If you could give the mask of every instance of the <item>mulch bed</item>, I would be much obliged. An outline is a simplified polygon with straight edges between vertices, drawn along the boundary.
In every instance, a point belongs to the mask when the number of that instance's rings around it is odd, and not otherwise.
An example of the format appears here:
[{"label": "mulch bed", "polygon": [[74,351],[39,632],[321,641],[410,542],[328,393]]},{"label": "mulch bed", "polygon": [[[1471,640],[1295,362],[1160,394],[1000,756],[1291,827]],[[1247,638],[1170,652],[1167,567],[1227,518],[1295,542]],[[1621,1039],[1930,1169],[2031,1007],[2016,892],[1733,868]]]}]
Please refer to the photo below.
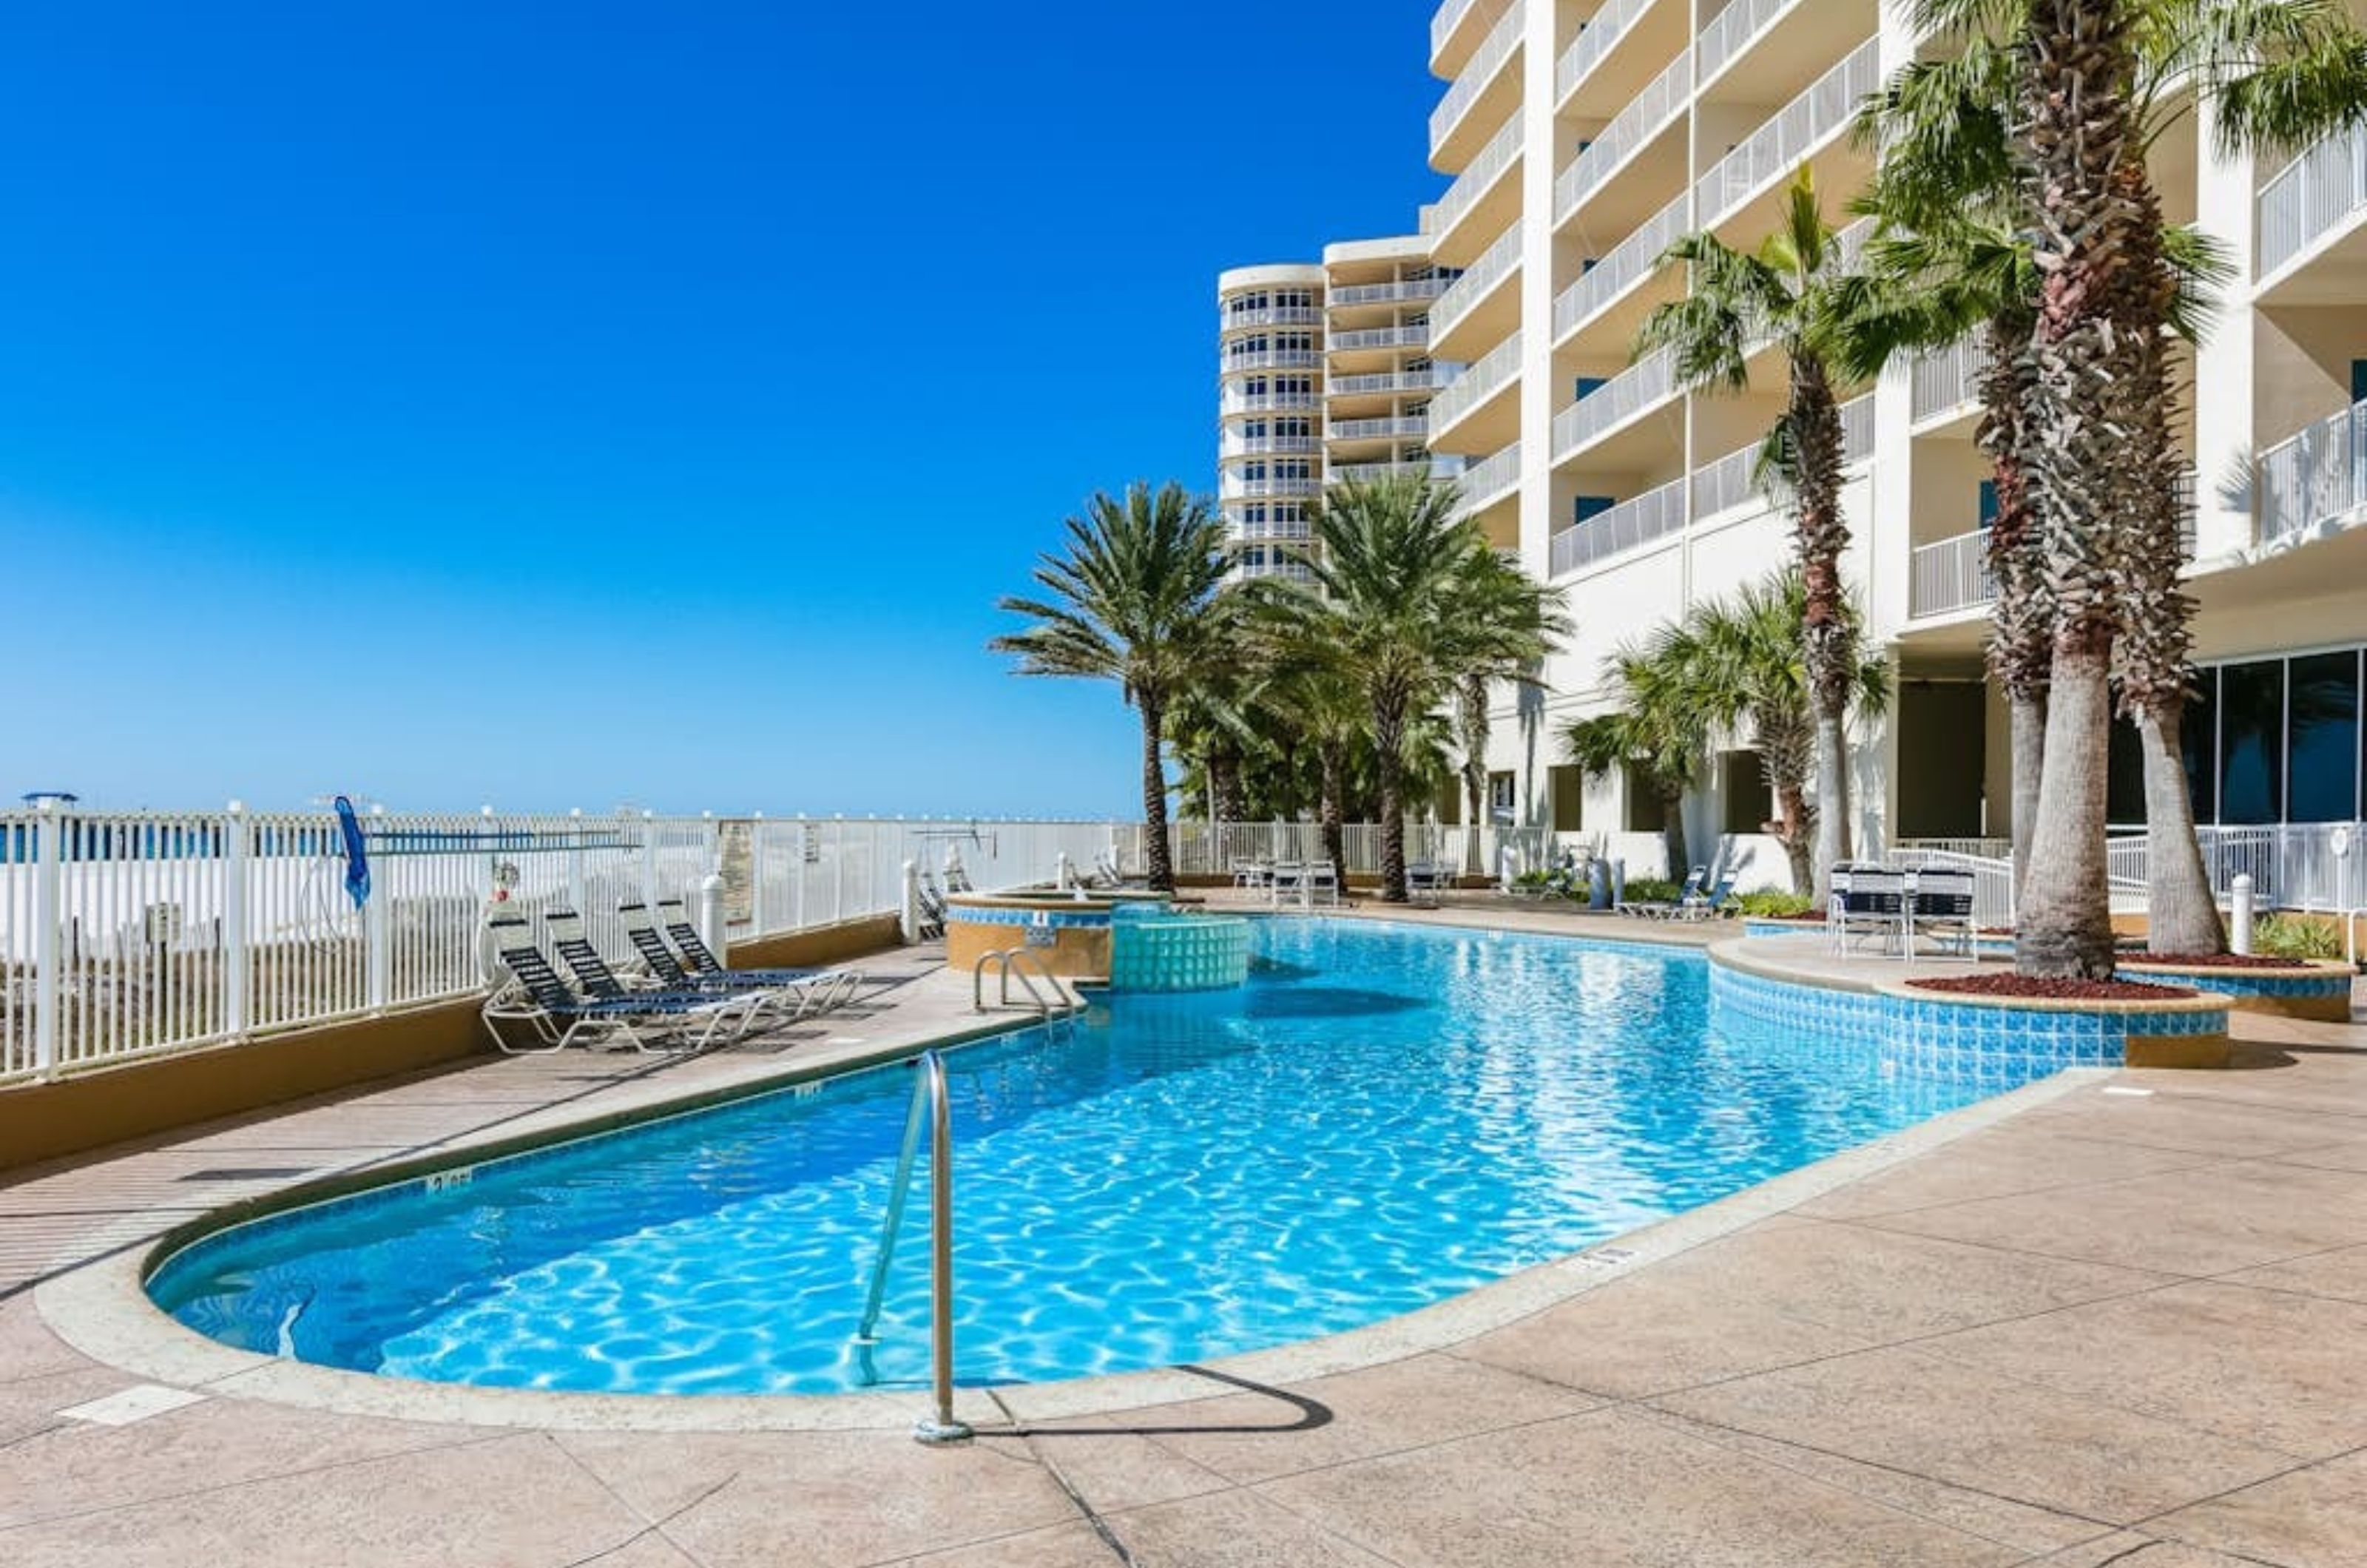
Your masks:
[{"label": "mulch bed", "polygon": [[2286,969],[2308,966],[2305,961],[2259,954],[2214,953],[2187,953],[2157,954],[2143,950],[2131,950],[2119,954],[2122,963],[2169,966],[2177,968]]},{"label": "mulch bed", "polygon": [[1909,979],[1906,984],[1914,988],[1938,992],[2048,1000],[2124,1000],[2149,1001],[2194,997],[2197,993],[2191,988],[2113,980],[2102,981],[2068,978],[2042,978],[2006,974]]}]

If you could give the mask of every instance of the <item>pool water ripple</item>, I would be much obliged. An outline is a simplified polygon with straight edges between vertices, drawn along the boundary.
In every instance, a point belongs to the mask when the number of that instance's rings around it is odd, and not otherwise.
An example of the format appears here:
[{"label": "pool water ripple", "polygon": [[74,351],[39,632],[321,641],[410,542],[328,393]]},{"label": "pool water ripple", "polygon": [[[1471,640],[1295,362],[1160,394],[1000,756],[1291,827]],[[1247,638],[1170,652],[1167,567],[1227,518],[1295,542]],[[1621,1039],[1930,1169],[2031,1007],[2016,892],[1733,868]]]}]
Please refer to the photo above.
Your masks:
[{"label": "pool water ripple", "polygon": [[[1357,1326],[1427,1304],[1713,1200],[1969,1100],[1976,1090],[1892,1074],[1863,1049],[1713,1026],[1700,953],[1317,919],[1257,922],[1257,967],[1240,991],[1113,997],[1071,1033],[1028,1031],[946,1054],[956,1135],[957,1324],[965,1382],[1058,1379],[1204,1359]],[[912,1077],[895,1066],[479,1168],[471,1181],[429,1194],[414,1185],[221,1234],[180,1253],[150,1282],[153,1296],[187,1324],[233,1345],[345,1368],[489,1386],[645,1393],[825,1393],[920,1382],[927,1374],[926,1183],[916,1182],[876,1346],[853,1344]]]}]

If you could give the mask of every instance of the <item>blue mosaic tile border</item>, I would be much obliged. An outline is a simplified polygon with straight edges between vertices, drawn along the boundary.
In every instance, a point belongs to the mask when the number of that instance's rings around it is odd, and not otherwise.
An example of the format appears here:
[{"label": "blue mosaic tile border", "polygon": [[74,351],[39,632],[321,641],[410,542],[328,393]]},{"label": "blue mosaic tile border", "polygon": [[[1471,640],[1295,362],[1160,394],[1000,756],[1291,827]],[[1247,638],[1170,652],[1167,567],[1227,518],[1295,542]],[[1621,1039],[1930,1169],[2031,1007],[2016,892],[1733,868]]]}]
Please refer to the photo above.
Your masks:
[{"label": "blue mosaic tile border", "polygon": [[1247,979],[1251,930],[1246,919],[1194,918],[1182,919],[1130,920],[1120,923],[1113,938],[1110,986],[1113,990],[1172,991],[1215,989],[1240,985]]},{"label": "blue mosaic tile border", "polygon": [[1019,926],[1048,926],[1056,928],[1107,929],[1112,923],[1112,914],[1107,908],[1061,909],[1048,906],[1039,908],[983,908],[952,905],[946,908],[946,922]]},{"label": "blue mosaic tile border", "polygon": [[2309,998],[2348,997],[2353,983],[2350,974],[2335,970],[2305,977],[2248,974],[2240,969],[2212,969],[2175,975],[2118,971],[2117,979],[2157,986],[2200,987],[2229,995]]}]

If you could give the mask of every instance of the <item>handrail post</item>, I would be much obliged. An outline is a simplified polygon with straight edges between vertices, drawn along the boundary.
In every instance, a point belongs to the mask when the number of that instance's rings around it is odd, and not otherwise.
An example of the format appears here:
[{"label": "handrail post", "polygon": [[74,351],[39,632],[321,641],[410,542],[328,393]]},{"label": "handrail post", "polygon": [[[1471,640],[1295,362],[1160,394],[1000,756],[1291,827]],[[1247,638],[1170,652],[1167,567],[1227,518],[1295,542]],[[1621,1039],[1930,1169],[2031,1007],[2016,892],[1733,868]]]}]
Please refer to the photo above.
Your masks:
[{"label": "handrail post", "polygon": [[933,1051],[924,1056],[923,1066],[932,1103],[932,1349],[934,1409],[914,1427],[915,1440],[933,1446],[962,1442],[973,1437],[972,1427],[956,1418],[953,1408],[954,1342],[952,1289],[953,1190],[949,1094],[941,1059]]},{"label": "handrail post", "polygon": [[249,820],[243,802],[230,801],[223,820],[221,860],[223,878],[223,903],[220,929],[220,959],[221,976],[222,1031],[234,1039],[246,1033],[250,1013],[250,978],[247,882]]},{"label": "handrail post", "polygon": [[38,801],[35,831],[36,880],[34,888],[35,947],[34,1068],[38,1077],[45,1080],[55,1075],[59,1052],[62,985],[63,902],[62,893],[64,835],[72,829],[54,799]]}]

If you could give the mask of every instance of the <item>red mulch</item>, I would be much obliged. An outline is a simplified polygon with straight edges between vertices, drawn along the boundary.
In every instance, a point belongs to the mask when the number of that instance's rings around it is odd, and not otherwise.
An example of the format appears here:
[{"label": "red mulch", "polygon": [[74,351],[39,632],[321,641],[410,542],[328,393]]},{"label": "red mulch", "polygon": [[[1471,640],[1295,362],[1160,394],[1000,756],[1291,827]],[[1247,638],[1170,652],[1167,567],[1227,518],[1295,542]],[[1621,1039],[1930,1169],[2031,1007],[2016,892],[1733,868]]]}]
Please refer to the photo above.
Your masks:
[{"label": "red mulch", "polygon": [[2031,977],[2010,974],[1912,979],[1906,982],[1911,987],[1940,992],[2056,1000],[2158,1000],[2196,996],[2192,989],[2128,981]]},{"label": "red mulch", "polygon": [[2281,969],[2306,966],[2298,961],[2270,955],[2225,953],[2189,953],[2157,954],[2141,950],[2132,950],[2120,954],[2121,961],[2129,964],[2154,964],[2184,968]]}]

